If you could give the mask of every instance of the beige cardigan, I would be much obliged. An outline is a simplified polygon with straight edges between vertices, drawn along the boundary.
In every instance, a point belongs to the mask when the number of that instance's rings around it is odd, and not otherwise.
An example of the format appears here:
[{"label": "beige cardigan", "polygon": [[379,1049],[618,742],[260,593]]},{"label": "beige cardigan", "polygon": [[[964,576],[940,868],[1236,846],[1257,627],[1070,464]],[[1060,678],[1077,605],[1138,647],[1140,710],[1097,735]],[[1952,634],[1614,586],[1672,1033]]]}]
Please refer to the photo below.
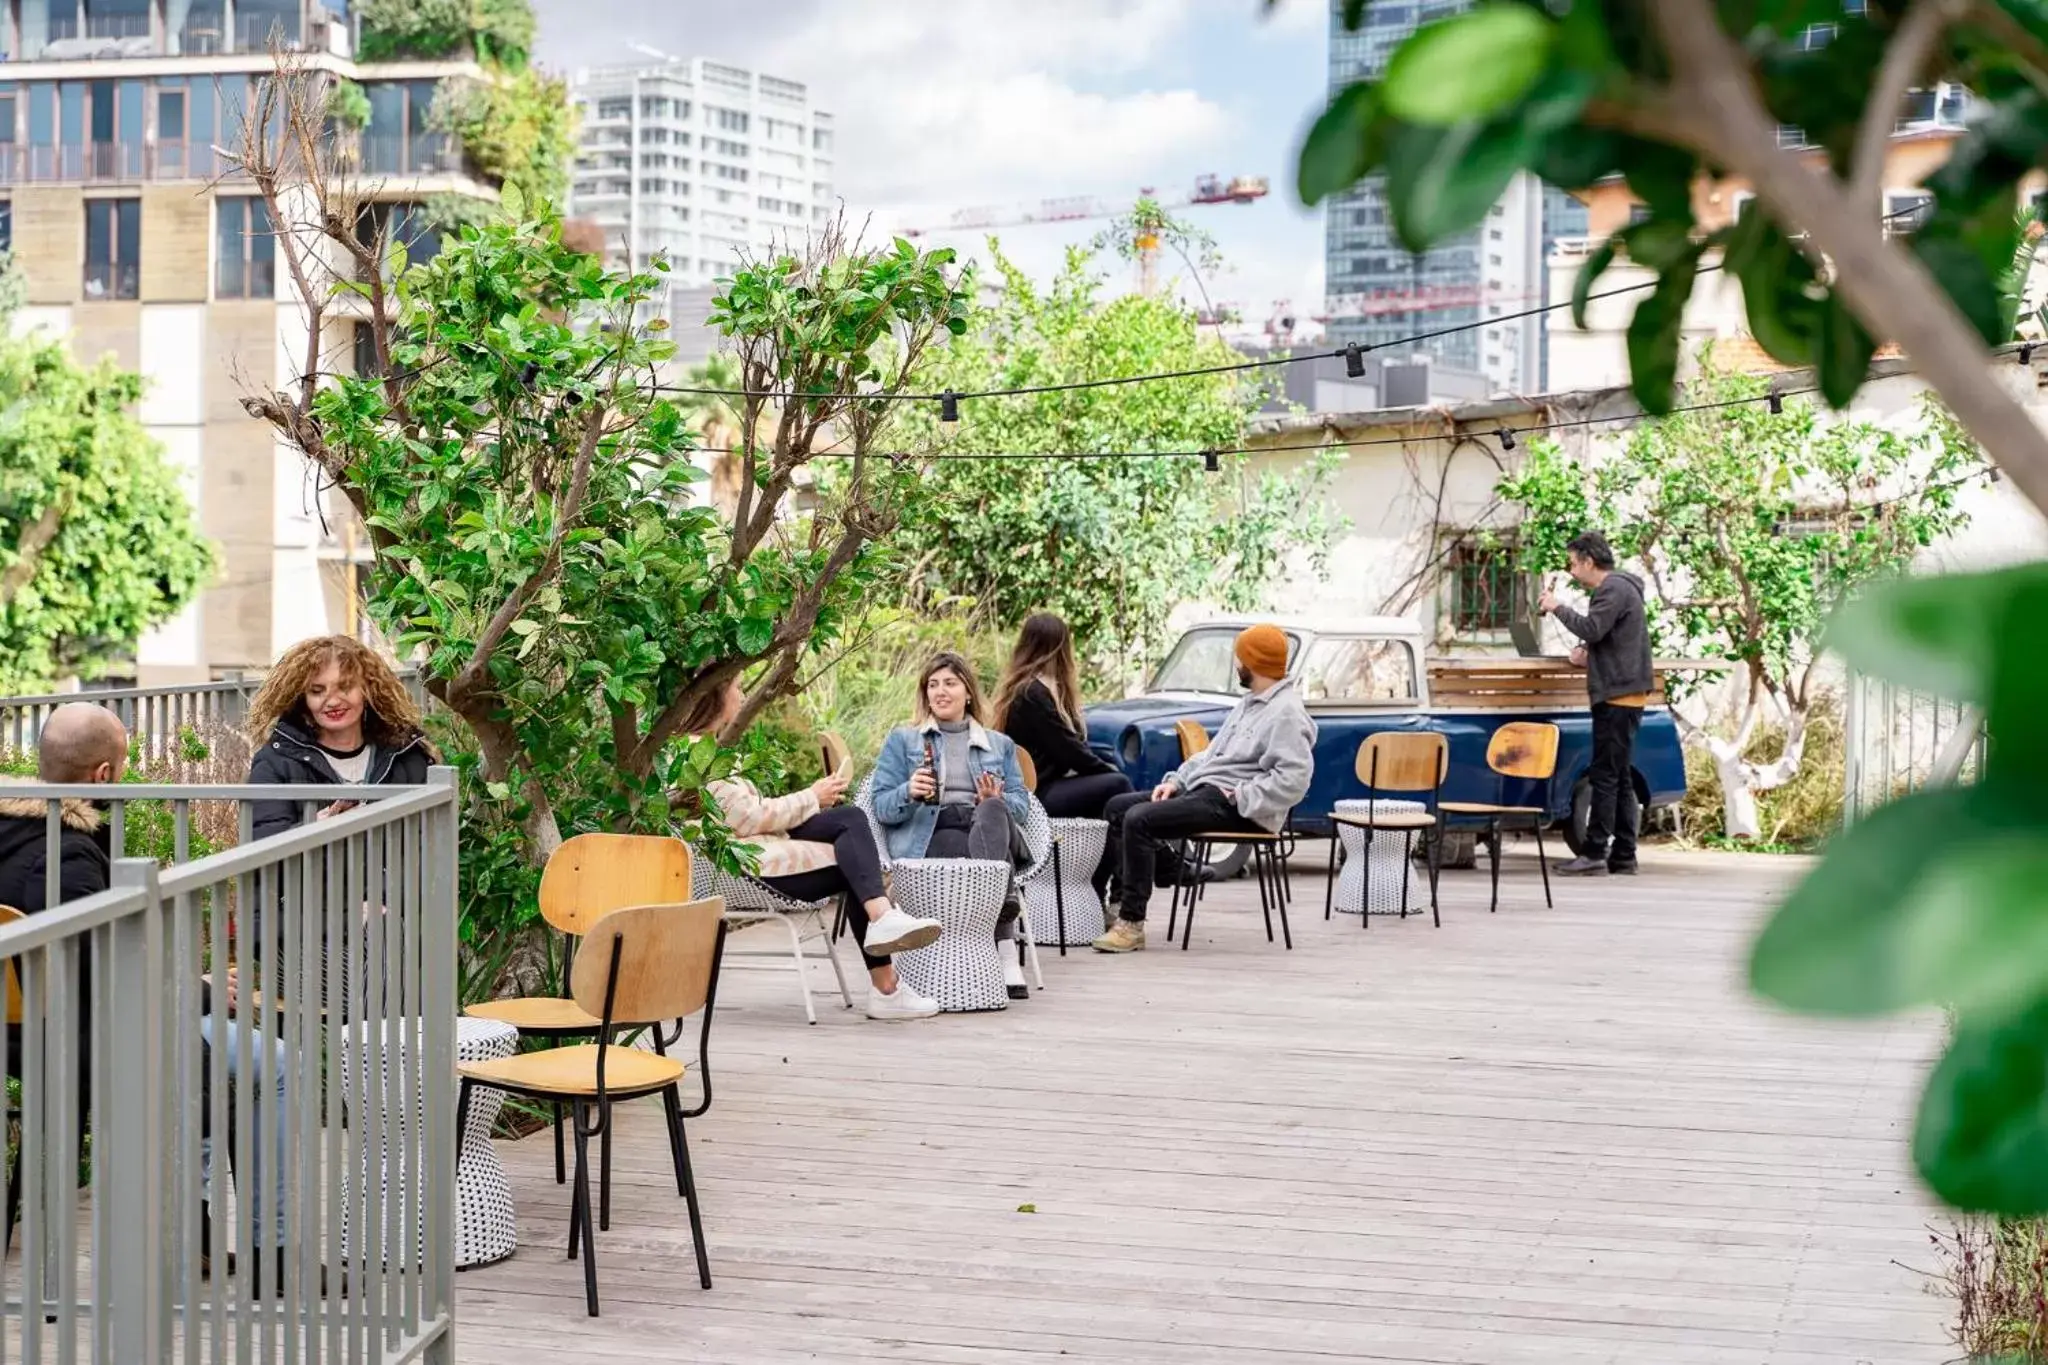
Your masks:
[{"label": "beige cardigan", "polygon": [[709,788],[736,840],[754,846],[759,852],[758,876],[781,878],[836,865],[836,854],[832,844],[790,839],[786,833],[820,811],[816,794],[808,788],[775,798],[765,798],[754,784],[742,778],[710,782]]}]

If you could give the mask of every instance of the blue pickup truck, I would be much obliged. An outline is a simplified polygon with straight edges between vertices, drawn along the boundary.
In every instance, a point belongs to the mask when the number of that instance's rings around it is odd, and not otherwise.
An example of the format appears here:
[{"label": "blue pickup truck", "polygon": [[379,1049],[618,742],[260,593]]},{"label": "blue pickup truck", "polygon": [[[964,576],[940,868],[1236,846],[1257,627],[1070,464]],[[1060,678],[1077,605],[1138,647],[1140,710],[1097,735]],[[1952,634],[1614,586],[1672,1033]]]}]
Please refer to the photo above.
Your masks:
[{"label": "blue pickup truck", "polygon": [[[1310,836],[1328,835],[1334,802],[1367,795],[1353,764],[1364,737],[1387,730],[1432,730],[1446,735],[1450,759],[1442,796],[1449,801],[1542,805],[1541,784],[1498,777],[1485,763],[1487,744],[1496,727],[1511,720],[1554,722],[1561,732],[1557,768],[1548,799],[1551,817],[1576,852],[1586,818],[1591,737],[1582,684],[1575,684],[1564,661],[1425,661],[1422,629],[1405,618],[1356,618],[1329,622],[1279,621],[1290,640],[1290,670],[1318,727],[1315,776],[1294,820],[1297,831]],[[1142,696],[1086,708],[1090,746],[1118,766],[1139,790],[1149,789],[1182,762],[1176,722],[1192,718],[1213,736],[1239,695],[1233,651],[1234,637],[1249,621],[1215,621],[1192,628],[1181,637]],[[1653,705],[1644,717],[1634,757],[1637,794],[1646,810],[1674,804],[1685,795],[1685,775],[1679,735],[1668,709]],[[1486,664],[1494,665],[1488,686],[1471,682]],[[1445,695],[1432,699],[1433,680]],[[1528,680],[1513,680],[1518,667]]]}]

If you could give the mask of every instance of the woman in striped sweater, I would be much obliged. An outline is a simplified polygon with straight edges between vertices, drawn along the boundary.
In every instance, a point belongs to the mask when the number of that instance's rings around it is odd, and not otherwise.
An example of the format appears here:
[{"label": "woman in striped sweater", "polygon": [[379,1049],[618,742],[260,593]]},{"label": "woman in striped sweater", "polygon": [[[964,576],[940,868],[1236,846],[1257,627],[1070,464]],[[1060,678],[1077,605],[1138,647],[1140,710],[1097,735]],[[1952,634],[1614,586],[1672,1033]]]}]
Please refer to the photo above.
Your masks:
[{"label": "woman in striped sweater", "polygon": [[[814,901],[851,893],[865,913],[850,913],[849,923],[871,977],[872,989],[866,1012],[874,1020],[902,1020],[931,1017],[939,1006],[900,980],[890,960],[893,954],[929,944],[941,934],[939,922],[912,916],[889,901],[884,885],[874,829],[862,809],[841,805],[848,779],[829,774],[805,789],[777,797],[765,797],[753,783],[739,776],[709,783],[709,791],[734,838],[756,848],[759,878],[792,900]],[[745,693],[736,679],[687,727],[698,733],[719,733],[741,712]]]}]

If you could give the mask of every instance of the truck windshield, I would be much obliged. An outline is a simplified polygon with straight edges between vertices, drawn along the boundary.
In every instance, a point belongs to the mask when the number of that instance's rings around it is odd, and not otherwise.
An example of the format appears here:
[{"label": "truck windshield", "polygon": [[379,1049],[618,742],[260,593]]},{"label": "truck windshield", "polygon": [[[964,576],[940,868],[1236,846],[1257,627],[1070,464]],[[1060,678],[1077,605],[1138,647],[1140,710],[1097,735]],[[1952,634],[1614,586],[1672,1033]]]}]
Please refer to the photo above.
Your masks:
[{"label": "truck windshield", "polygon": [[1414,659],[1410,644],[1400,639],[1357,637],[1321,637],[1315,641],[1297,673],[1304,702],[1362,703],[1409,702],[1416,699]]},{"label": "truck windshield", "polygon": [[[1237,696],[1246,690],[1238,684],[1234,645],[1238,630],[1234,628],[1196,629],[1184,634],[1153,681],[1153,692],[1198,692]],[[1289,633],[1289,671],[1300,655],[1300,638]]]}]

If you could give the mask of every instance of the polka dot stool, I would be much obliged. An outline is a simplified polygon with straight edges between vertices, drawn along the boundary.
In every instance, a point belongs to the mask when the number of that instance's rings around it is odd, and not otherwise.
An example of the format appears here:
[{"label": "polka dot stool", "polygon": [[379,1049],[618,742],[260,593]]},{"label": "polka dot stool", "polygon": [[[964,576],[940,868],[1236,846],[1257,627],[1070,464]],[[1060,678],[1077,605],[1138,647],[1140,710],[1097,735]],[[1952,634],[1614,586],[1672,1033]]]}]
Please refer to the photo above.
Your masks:
[{"label": "polka dot stool", "polygon": [[[1400,830],[1378,830],[1370,842],[1372,914],[1400,915],[1406,886],[1409,911],[1416,911],[1416,887],[1408,882],[1410,867],[1404,851],[1411,842]],[[1339,823],[1336,828],[1344,851],[1344,861],[1338,877],[1333,909],[1346,914],[1359,913],[1365,888],[1366,830]],[[1369,808],[1381,816],[1427,813],[1427,804],[1418,801],[1349,799],[1336,802],[1335,813],[1364,816]],[[1413,874],[1420,882],[1421,909],[1428,909],[1427,871]]]},{"label": "polka dot stool", "polygon": [[[485,1265],[510,1256],[517,1246],[516,1221],[510,1183],[489,1137],[504,1100],[502,1092],[475,1086],[464,1131],[457,1135],[455,1262],[459,1269]],[[517,1050],[518,1032],[512,1026],[496,1021],[463,1017],[456,1021],[457,1062],[481,1061],[511,1056]],[[345,1030],[336,1055],[345,1102],[352,1104],[352,1122],[365,1122],[353,1112],[361,1097],[355,1093],[358,1059],[380,1022],[369,1020]],[[390,1151],[399,1119],[386,1115],[387,1130],[379,1153],[365,1152],[364,1179],[367,1184],[371,1161],[378,1163],[379,1210],[390,1197],[394,1175],[404,1178],[403,1155]],[[385,1045],[379,1049],[379,1071],[368,1078],[371,1104],[381,1104],[394,1050],[387,1032]],[[353,1248],[348,1220],[354,1207],[353,1183],[344,1172],[343,1246]],[[409,1029],[414,1059],[423,1054],[418,1021]],[[380,1239],[388,1239],[394,1223],[384,1222],[378,1228]],[[424,1257],[424,1226],[420,1226],[420,1256]],[[375,1133],[374,1121],[366,1122],[366,1133]]]},{"label": "polka dot stool", "polygon": [[[1104,907],[1090,880],[1107,847],[1108,825],[1104,820],[1065,818],[1051,821],[1058,848],[1057,860],[1047,859],[1021,887],[1033,939],[1041,945],[1065,947],[1088,946],[1104,929]],[[1061,932],[1062,904],[1064,912],[1064,937]]]},{"label": "polka dot stool", "polygon": [[909,859],[896,861],[891,867],[893,900],[911,915],[936,919],[944,926],[942,936],[930,946],[897,954],[893,959],[900,976],[918,992],[937,1001],[942,1011],[957,1012],[1005,1009],[1009,1002],[1003,976],[1001,949],[993,938],[1011,873],[1010,865],[1001,861],[965,859]]}]

